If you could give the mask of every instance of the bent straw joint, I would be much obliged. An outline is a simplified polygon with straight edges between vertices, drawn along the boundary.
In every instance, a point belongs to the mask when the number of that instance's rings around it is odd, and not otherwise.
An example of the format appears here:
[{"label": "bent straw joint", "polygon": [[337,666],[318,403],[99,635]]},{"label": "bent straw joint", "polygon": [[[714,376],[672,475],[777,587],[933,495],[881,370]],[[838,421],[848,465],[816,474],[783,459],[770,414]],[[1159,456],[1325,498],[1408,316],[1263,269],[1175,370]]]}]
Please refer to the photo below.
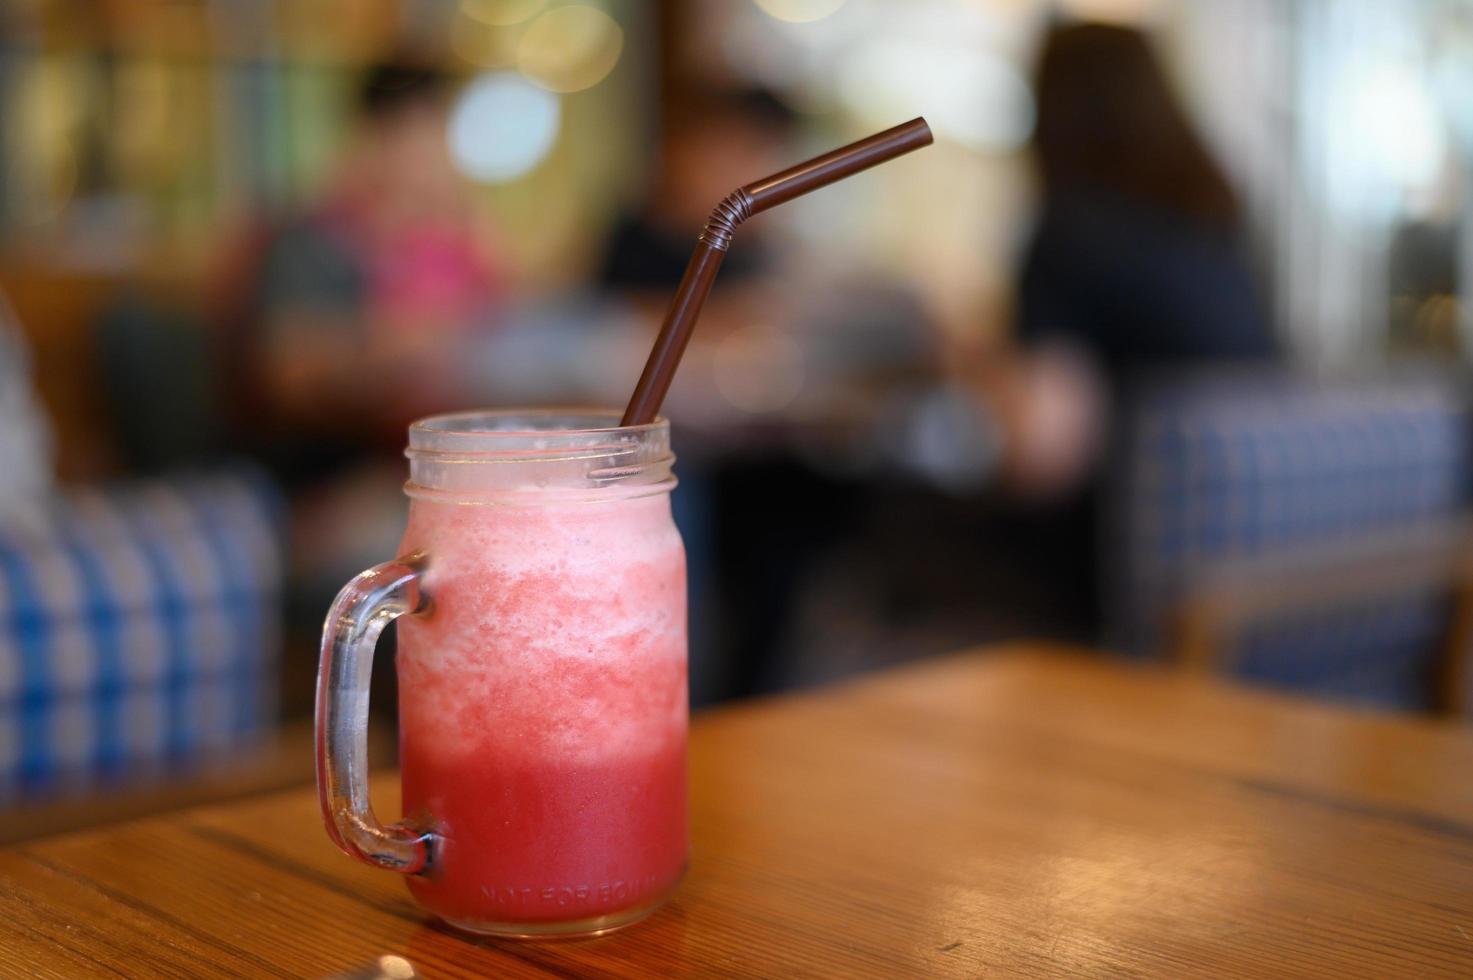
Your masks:
[{"label": "bent straw joint", "polygon": [[728,250],[736,227],[753,214],[755,202],[745,188],[738,188],[715,207],[697,241],[724,252]]}]

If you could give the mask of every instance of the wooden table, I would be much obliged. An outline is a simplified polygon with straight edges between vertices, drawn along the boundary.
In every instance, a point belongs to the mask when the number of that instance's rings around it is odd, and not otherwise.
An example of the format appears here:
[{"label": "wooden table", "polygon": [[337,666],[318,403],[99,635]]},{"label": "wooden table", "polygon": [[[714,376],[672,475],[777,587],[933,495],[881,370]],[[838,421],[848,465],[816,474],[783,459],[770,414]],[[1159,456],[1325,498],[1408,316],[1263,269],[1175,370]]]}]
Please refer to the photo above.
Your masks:
[{"label": "wooden table", "polygon": [[[852,685],[717,711],[700,718],[693,733],[694,867],[676,901],[642,925],[602,939],[536,944],[477,942],[447,932],[421,916],[394,875],[358,865],[330,847],[307,789],[24,844],[0,855],[0,975],[317,976],[632,976],[1195,975],[1473,976],[1473,729],[1333,709],[1120,665],[1016,648],[961,655],[875,676]],[[379,776],[380,812],[396,812],[392,776]]]}]

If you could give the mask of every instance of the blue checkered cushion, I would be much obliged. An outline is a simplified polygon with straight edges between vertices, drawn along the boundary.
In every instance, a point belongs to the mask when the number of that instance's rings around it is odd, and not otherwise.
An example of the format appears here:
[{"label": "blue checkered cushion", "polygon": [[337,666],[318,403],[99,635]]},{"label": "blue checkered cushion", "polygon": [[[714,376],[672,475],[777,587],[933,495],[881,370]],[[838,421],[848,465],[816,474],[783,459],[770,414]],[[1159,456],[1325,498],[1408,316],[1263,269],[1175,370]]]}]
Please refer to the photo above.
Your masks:
[{"label": "blue checkered cushion", "polygon": [[281,564],[280,507],[268,483],[253,474],[232,474],[68,492],[38,524],[0,529],[0,799],[102,782],[181,764],[244,744],[263,732],[275,717]]},{"label": "blue checkered cushion", "polygon": [[[1160,652],[1165,617],[1192,582],[1223,562],[1392,532],[1398,527],[1453,516],[1468,509],[1473,481],[1473,428],[1465,399],[1456,385],[1433,377],[1318,384],[1283,375],[1209,374],[1148,386],[1132,408],[1113,488],[1105,581],[1112,590],[1113,642],[1137,653]],[[1318,694],[1409,707],[1425,706],[1430,676],[1447,623],[1448,603],[1444,595],[1408,592],[1341,606],[1311,609],[1252,627],[1231,653],[1240,676]]]}]

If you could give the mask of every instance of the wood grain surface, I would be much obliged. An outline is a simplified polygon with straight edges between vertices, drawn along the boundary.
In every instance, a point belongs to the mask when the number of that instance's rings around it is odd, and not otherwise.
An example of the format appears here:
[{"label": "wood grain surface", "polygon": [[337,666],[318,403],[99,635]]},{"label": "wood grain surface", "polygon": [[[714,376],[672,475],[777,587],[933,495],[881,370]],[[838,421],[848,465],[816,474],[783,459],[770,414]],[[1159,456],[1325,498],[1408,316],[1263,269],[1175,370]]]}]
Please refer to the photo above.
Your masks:
[{"label": "wood grain surface", "polygon": [[[1186,677],[1022,647],[961,654],[827,690],[720,710],[697,719],[692,740],[694,864],[677,899],[645,923],[601,939],[534,944],[469,940],[440,928],[418,911],[395,875],[356,864],[329,845],[308,789],[26,843],[0,853],[0,976],[447,976],[671,976],[1473,976],[1473,730],[1448,722],[1410,720],[1322,707]],[[379,813],[398,812],[392,773],[376,779]]]}]

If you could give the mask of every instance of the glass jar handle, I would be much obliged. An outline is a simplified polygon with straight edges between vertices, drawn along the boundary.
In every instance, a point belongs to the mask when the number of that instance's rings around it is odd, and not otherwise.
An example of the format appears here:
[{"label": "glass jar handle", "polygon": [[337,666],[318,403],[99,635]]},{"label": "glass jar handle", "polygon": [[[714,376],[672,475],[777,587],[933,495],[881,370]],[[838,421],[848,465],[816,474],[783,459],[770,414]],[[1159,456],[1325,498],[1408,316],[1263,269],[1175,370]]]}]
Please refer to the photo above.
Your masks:
[{"label": "glass jar handle", "polygon": [[433,834],[401,824],[383,827],[373,813],[368,793],[367,740],[370,677],[376,643],[384,628],[399,616],[424,610],[429,602],[420,589],[425,556],[416,553],[381,564],[358,575],[341,590],[331,606],[324,625],[317,679],[315,718],[316,769],[319,800],[329,835],[343,851],[370,864],[410,874],[423,872],[430,864]]}]

